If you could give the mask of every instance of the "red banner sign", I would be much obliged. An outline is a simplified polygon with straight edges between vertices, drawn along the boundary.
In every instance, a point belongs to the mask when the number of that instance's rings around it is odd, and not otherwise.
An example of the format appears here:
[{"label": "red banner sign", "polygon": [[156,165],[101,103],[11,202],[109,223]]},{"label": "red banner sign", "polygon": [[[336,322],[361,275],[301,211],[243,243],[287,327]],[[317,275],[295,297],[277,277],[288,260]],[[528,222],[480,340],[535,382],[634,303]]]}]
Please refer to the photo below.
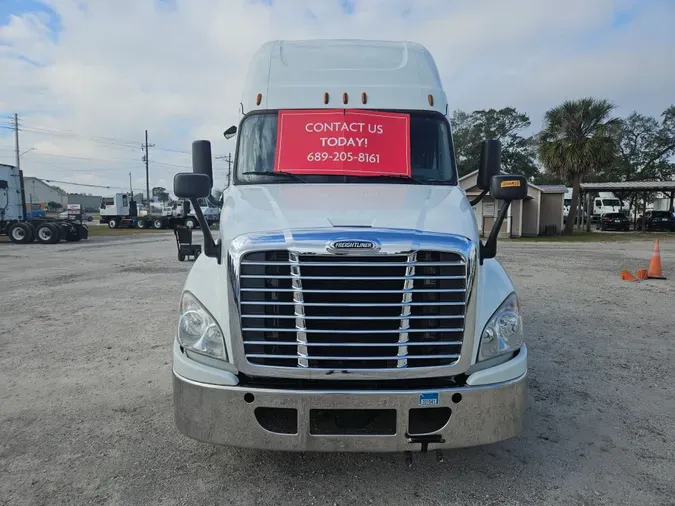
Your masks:
[{"label": "red banner sign", "polygon": [[382,175],[411,176],[410,147],[410,118],[409,114],[353,110],[283,110],[278,113],[277,141],[274,171],[300,174],[352,175],[361,176]]}]

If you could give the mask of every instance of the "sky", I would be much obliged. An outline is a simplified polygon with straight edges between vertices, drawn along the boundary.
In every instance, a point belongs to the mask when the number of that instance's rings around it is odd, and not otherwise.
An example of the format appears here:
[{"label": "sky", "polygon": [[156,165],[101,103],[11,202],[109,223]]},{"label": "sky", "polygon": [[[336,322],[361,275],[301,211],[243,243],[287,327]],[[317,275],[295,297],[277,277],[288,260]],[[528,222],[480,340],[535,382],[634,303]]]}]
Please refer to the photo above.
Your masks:
[{"label": "sky", "polygon": [[467,110],[512,106],[530,115],[533,131],[540,129],[545,111],[565,100],[589,96],[608,99],[617,105],[616,114],[623,117],[634,110],[658,117],[675,99],[675,0],[42,0],[0,0],[0,163],[15,164],[13,114],[19,114],[21,165],[25,175],[44,178],[67,190],[98,195],[128,190],[130,182],[135,192],[145,187],[145,168],[141,146],[148,130],[150,187],[161,186],[171,190],[174,173],[190,170],[190,146],[194,139],[209,139],[213,142],[215,186],[224,186],[227,164],[223,157],[235,149],[234,140],[225,140],[221,133],[239,120],[239,102],[249,59],[263,42],[280,39],[349,38],[416,41],[429,48],[436,62],[451,108]]}]

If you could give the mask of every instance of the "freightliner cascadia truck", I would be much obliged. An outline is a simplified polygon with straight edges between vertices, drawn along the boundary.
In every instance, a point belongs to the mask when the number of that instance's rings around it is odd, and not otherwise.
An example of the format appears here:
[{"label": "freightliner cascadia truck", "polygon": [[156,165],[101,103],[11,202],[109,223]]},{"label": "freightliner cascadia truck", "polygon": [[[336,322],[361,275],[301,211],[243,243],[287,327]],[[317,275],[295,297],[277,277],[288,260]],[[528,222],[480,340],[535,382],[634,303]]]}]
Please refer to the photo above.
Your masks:
[{"label": "freightliner cascadia truck", "polygon": [[[206,443],[286,451],[414,452],[487,444],[517,436],[521,432],[525,406],[527,359],[519,301],[512,281],[495,257],[498,234],[511,202],[527,197],[527,179],[500,172],[500,142],[487,138],[482,144],[476,184],[483,192],[471,203],[458,183],[448,103],[434,60],[426,48],[416,43],[354,40],[268,41],[254,53],[244,85],[239,124],[224,131],[225,138],[237,138],[231,185],[222,194],[218,239],[214,239],[197,204],[193,205],[204,233],[204,249],[189,273],[181,295],[173,351],[174,420],[180,433]],[[193,172],[174,175],[174,194],[194,202],[209,195],[213,186],[211,141],[192,142]],[[472,207],[488,193],[501,207],[488,239],[481,241]]]}]

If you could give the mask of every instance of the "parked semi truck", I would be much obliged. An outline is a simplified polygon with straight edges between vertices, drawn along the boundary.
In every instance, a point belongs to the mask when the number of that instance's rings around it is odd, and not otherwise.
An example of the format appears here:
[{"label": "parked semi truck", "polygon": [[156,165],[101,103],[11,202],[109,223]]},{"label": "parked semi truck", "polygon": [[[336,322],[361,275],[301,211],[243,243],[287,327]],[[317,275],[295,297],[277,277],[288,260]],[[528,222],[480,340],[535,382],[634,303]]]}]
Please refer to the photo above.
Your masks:
[{"label": "parked semi truck", "polygon": [[52,219],[45,216],[34,216],[26,211],[23,172],[16,167],[10,165],[0,164],[0,235],[8,236],[11,242],[18,244],[26,244],[35,242],[53,244],[62,241],[75,242],[88,238],[88,228],[82,221],[82,210],[69,211],[70,219]]},{"label": "parked semi truck", "polygon": [[[527,197],[527,182],[523,176],[500,174],[500,142],[484,140],[477,182],[482,195],[470,202],[458,183],[448,104],[432,55],[416,43],[349,40],[271,41],[257,50],[250,64],[242,96],[240,124],[225,131],[226,138],[237,136],[232,183],[223,193],[218,240],[207,230],[200,207],[193,206],[204,230],[204,250],[190,271],[181,294],[173,350],[173,387],[175,422],[180,432],[199,441],[242,447],[299,451],[422,451],[487,444],[519,435],[525,410],[527,363],[521,309],[514,285],[496,257],[497,236],[511,202]],[[193,202],[210,194],[213,183],[210,141],[193,142],[193,172],[174,176],[174,193]],[[501,204],[497,219],[486,243],[480,240],[472,206],[488,193]]]},{"label": "parked semi truck", "polygon": [[[174,203],[169,211],[162,211],[155,213],[140,213],[136,202],[131,194],[123,193],[118,193],[102,197],[100,209],[100,223],[108,224],[109,228],[132,227],[142,229],[151,227],[157,229],[172,228],[177,225],[182,225],[192,228],[198,227],[199,223],[189,201],[181,201]],[[203,212],[209,226],[217,222],[219,214],[203,206]]]}]

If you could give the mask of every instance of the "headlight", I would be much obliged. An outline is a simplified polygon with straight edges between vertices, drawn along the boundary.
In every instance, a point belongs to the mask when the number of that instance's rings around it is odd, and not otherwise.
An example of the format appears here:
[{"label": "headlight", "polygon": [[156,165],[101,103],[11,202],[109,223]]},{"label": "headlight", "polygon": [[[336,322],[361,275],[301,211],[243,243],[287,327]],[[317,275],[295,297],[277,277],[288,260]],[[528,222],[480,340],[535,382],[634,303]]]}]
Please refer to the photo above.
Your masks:
[{"label": "headlight", "polygon": [[520,314],[518,299],[515,293],[511,293],[491,317],[483,330],[479,347],[478,356],[478,361],[486,360],[491,358],[518,350],[523,345],[523,335],[522,318]]},{"label": "headlight", "polygon": [[178,336],[178,340],[181,346],[191,351],[222,360],[228,360],[225,348],[223,334],[216,321],[198,300],[191,293],[186,291],[181,297]]}]

